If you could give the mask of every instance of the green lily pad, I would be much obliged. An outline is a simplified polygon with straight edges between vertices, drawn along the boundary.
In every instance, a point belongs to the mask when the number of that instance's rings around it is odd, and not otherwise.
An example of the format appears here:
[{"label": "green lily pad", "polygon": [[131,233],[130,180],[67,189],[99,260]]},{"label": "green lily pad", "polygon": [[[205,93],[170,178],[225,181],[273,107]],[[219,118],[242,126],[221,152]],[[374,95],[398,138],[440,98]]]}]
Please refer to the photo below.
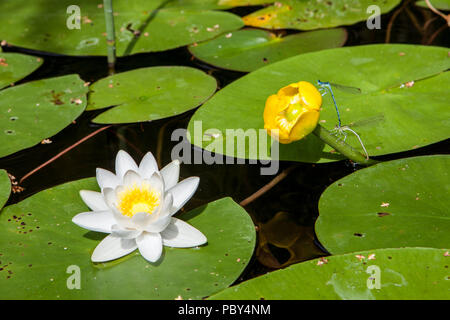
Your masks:
[{"label": "green lily pad", "polygon": [[26,55],[14,53],[0,53],[0,89],[10,85],[17,81],[22,79],[34,71],[43,63],[42,59],[37,57]]},{"label": "green lily pad", "polygon": [[385,300],[415,300],[427,299],[446,300],[450,298],[448,266],[450,260],[449,251],[429,248],[405,248],[401,249],[382,249],[322,258],[290,266],[282,270],[272,272],[229,288],[211,297],[211,299],[235,300],[286,300],[299,299],[336,300],[340,299],[349,300],[370,300],[374,299]]},{"label": "green lily pad", "polygon": [[[0,249],[2,265],[0,272],[0,298],[5,299],[173,299],[180,296],[184,299],[199,299],[224,289],[234,282],[246,266],[253,252],[255,241],[254,225],[245,210],[229,198],[218,200],[184,214],[180,218],[187,221],[202,232],[208,239],[208,243],[198,248],[181,249],[165,247],[161,262],[155,265],[147,262],[137,251],[120,259],[107,263],[93,264],[90,257],[95,247],[106,234],[91,232],[77,226],[70,221],[77,213],[89,210],[80,198],[78,193],[80,189],[94,190],[98,189],[95,179],[89,178],[61,185],[41,192],[17,204],[4,208],[0,216]],[[68,279],[72,274],[66,272],[69,266],[80,268],[80,290],[67,288]]]},{"label": "green lily pad", "polygon": [[[0,33],[8,43],[26,48],[69,55],[106,55],[107,50],[106,39],[104,10],[100,1],[80,0],[76,3],[80,9],[81,20],[78,29],[72,27],[75,23],[75,11],[66,10],[75,3],[70,0],[46,0],[44,5],[39,1],[31,1],[5,0],[0,3],[0,17],[2,21],[0,25]],[[157,1],[137,0],[131,2],[127,0],[115,0],[113,4],[115,24],[117,55],[122,56],[141,52],[162,51],[209,39],[221,34],[241,28],[244,24],[240,17],[228,12],[221,12],[206,10],[174,8],[164,8],[161,4],[167,2],[161,0]],[[43,14],[43,7],[45,7],[45,19],[42,18]]]},{"label": "green lily pad", "polygon": [[30,82],[21,85],[5,89],[0,92],[0,157],[2,157],[32,146],[40,142],[44,139],[54,135],[70,124],[75,119],[84,111],[87,100],[85,96],[88,89],[77,75],[69,75]]},{"label": "green lily pad", "polygon": [[2,169],[0,169],[0,211],[7,201],[10,195],[11,191],[11,184],[10,180],[6,171]]},{"label": "green lily pad", "polygon": [[[434,8],[439,10],[450,11],[450,0],[431,0],[430,2]],[[417,1],[416,4],[417,5],[421,7],[428,8],[429,8],[425,1]]]},{"label": "green lily pad", "polygon": [[93,121],[97,123],[125,123],[155,120],[180,114],[198,106],[211,96],[216,89],[217,83],[215,79],[201,71],[190,67],[149,67],[121,73],[100,80],[91,85],[87,110],[101,109],[110,106],[118,106],[108,110],[96,117]]},{"label": "green lily pad", "polygon": [[[226,147],[227,138],[226,129],[239,129],[246,130],[264,129],[263,114],[266,99],[286,85],[303,80],[316,84],[318,79],[360,88],[361,94],[354,94],[335,89],[334,94],[340,109],[342,124],[347,125],[359,134],[370,156],[382,155],[419,148],[448,138],[450,134],[448,102],[450,98],[449,86],[450,82],[450,72],[443,72],[450,67],[447,48],[410,45],[386,45],[382,44],[331,49],[296,56],[259,69],[239,79],[221,90],[195,112],[189,124],[192,144],[205,148],[211,143],[211,139],[206,139],[202,136],[206,130],[218,130],[222,135],[213,141]],[[308,162],[327,162],[343,159],[315,136],[309,134],[305,139],[286,145],[280,145],[279,159],[284,160]],[[266,151],[263,147],[259,147],[258,153],[249,151],[249,145],[258,146],[261,141],[257,139],[238,150],[237,144],[218,153],[241,158],[263,159]],[[337,124],[336,112],[330,94],[323,96],[320,124],[330,130]],[[362,150],[356,137],[349,133],[346,142],[356,148]],[[195,130],[195,121],[201,121],[201,127]],[[268,135],[262,135],[262,139],[268,139]]]},{"label": "green lily pad", "polygon": [[236,31],[196,45],[190,45],[189,50],[195,57],[217,67],[239,71],[249,72],[274,62],[281,60],[303,53],[343,46],[347,38],[347,33],[345,29],[340,28],[299,33],[283,37],[278,37],[273,33],[268,31],[253,29],[248,29]]},{"label": "green lily pad", "polygon": [[372,167],[360,170],[334,183],[325,190],[321,197],[319,204],[319,210],[320,214],[315,227],[319,241],[333,254],[337,254],[377,248],[411,247],[416,246],[426,247],[445,248],[450,242],[450,213],[448,209],[450,205],[449,197],[450,187],[448,169],[450,165],[450,156],[437,155],[408,158],[381,163]]},{"label": "green lily pad", "polygon": [[178,8],[201,9],[219,10],[224,9],[228,9],[232,7],[234,7],[234,5],[229,5],[225,3],[228,1],[220,0],[171,0],[166,3],[164,7],[167,8],[177,7]]},{"label": "green lily pad", "polygon": [[276,2],[276,0],[218,0],[218,4],[225,6],[232,7],[255,6],[270,4]]},{"label": "green lily pad", "polygon": [[373,16],[373,11],[366,12],[370,6],[376,4],[380,10],[380,14],[388,12],[400,3],[400,0],[387,0],[380,2],[376,2],[368,0],[330,0],[326,1],[308,0],[280,0],[270,6],[252,13],[243,18],[245,24],[249,26],[271,29],[290,29],[309,30],[321,28],[330,28],[345,25],[351,25],[357,22],[364,21]]}]

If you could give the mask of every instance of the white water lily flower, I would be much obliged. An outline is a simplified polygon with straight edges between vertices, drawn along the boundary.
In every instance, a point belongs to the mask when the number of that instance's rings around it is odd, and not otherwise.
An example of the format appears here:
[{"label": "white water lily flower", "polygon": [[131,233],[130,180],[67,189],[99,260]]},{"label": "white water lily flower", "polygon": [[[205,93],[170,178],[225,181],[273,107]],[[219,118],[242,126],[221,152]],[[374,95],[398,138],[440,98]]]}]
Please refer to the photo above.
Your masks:
[{"label": "white water lily flower", "polygon": [[103,262],[116,259],[132,252],[137,248],[145,259],[151,262],[155,262],[161,257],[163,245],[171,247],[185,248],[198,246],[206,243],[207,239],[201,232],[182,220],[172,217],[192,196],[198,187],[199,177],[190,177],[178,183],[180,166],[179,160],[175,160],[159,171],[154,157],[149,151],[138,166],[127,152],[120,150],[117,155],[115,164],[116,168],[116,174],[98,167],[96,175],[101,192],[81,190],[80,194],[82,199],[92,211],[78,214],[72,220],[75,224],[86,229],[110,234],[101,241],[95,249],[90,260],[94,262]]}]

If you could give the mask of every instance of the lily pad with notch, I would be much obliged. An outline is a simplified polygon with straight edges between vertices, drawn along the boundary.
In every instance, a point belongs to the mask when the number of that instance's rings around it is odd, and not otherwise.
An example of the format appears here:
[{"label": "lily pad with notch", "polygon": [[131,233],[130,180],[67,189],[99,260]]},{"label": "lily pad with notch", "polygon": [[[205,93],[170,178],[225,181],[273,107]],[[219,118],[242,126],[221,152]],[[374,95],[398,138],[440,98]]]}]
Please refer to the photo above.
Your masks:
[{"label": "lily pad with notch", "polygon": [[[238,149],[236,142],[233,147],[225,148],[234,136],[227,138],[226,133],[227,129],[242,130],[250,136],[251,131],[264,128],[263,115],[266,99],[284,86],[303,80],[316,84],[317,80],[328,81],[347,86],[360,88],[361,93],[356,94],[340,90],[333,90],[340,110],[342,124],[347,125],[359,134],[370,156],[377,156],[415,149],[447,139],[450,135],[448,102],[450,98],[450,93],[447,89],[450,82],[450,72],[446,72],[450,66],[447,48],[409,45],[378,44],[361,46],[338,48],[303,54],[277,62],[257,70],[230,84],[218,92],[194,113],[188,127],[192,144],[205,148],[212,144],[211,139],[203,139],[204,133],[209,130],[217,130],[222,133],[221,139],[222,151],[215,151],[228,156],[251,159],[264,159],[270,152],[269,147],[251,151],[247,142],[243,148]],[[285,145],[279,145],[279,160],[308,162],[328,162],[342,159],[342,157],[315,136],[309,135],[300,141]],[[329,93],[324,98],[319,123],[331,131],[337,123],[335,108]],[[349,133],[346,142],[363,152],[355,136]],[[265,144],[260,139],[270,139],[266,134],[259,138],[257,133],[253,145]],[[203,121],[201,130],[194,131],[195,121]]]},{"label": "lily pad with notch", "polygon": [[90,92],[87,110],[94,110],[114,106],[114,107],[98,115],[93,121],[97,123],[126,123],[156,120],[180,114],[198,106],[211,96],[216,91],[217,83],[215,79],[201,71],[190,67],[152,67],[143,68],[121,73],[99,80],[90,86]]},{"label": "lily pad with notch", "polygon": [[[174,248],[164,247],[162,259],[155,264],[150,264],[136,251],[120,259],[105,263],[91,263],[91,254],[105,234],[87,231],[74,224],[71,220],[76,214],[89,210],[79,196],[79,189],[98,190],[95,178],[88,178],[57,186],[38,193],[16,204],[4,208],[0,215],[0,250],[2,265],[0,271],[0,298],[5,299],[172,299],[179,297],[186,299],[199,299],[217,292],[227,287],[236,280],[247,265],[253,252],[255,244],[255,232],[253,222],[244,209],[229,198],[223,198],[183,214],[179,218],[184,220],[202,232],[208,239],[208,244],[195,248]],[[74,289],[76,273],[80,274],[79,283],[81,290],[69,289],[68,284]]]},{"label": "lily pad with notch", "polygon": [[0,158],[29,147],[39,143],[43,140],[56,134],[74,121],[84,110],[87,102],[86,95],[88,89],[78,75],[68,75],[64,76],[34,81],[9,88],[0,91]]},{"label": "lily pad with notch", "polygon": [[380,249],[369,251],[360,251],[352,253],[321,258],[293,265],[281,270],[274,271],[231,287],[209,298],[215,300],[317,300],[412,300],[423,299],[448,300],[450,296],[448,285],[449,278],[448,274],[449,250],[428,248],[400,248],[398,249]]},{"label": "lily pad with notch", "polygon": [[345,29],[340,28],[336,29],[322,30],[299,33],[282,37],[268,31],[255,29],[246,29],[228,33],[211,40],[197,44],[189,46],[189,50],[196,58],[215,66],[226,69],[247,72],[253,71],[268,64],[294,56],[303,53],[338,47],[342,46],[345,42],[347,38],[347,33]]},{"label": "lily pad with notch", "polygon": [[444,155],[435,155],[409,158],[380,163],[374,166],[357,171],[337,181],[328,187],[321,196],[319,203],[319,216],[315,228],[319,240],[330,253],[339,254],[368,249],[406,247],[426,247],[445,248],[450,242],[450,214],[448,208],[450,204],[448,196],[450,192],[450,179],[448,171],[450,164],[450,156]]},{"label": "lily pad with notch", "polygon": [[43,59],[38,57],[27,55],[15,53],[5,53],[0,51],[0,89],[1,89],[15,83],[15,82],[24,78],[33,72],[42,65]]},{"label": "lily pad with notch", "polygon": [[[256,27],[270,29],[290,29],[309,30],[323,28],[330,28],[345,25],[349,25],[372,18],[379,14],[387,13],[400,3],[400,0],[388,0],[377,2],[366,0],[326,0],[322,1],[312,0],[283,0],[273,1],[264,1],[264,2],[273,4],[248,15],[243,18],[246,25]],[[260,5],[263,1],[259,0],[222,0],[220,4],[229,5]]]},{"label": "lily pad with notch", "polygon": [[[106,56],[107,52],[106,31],[104,9],[101,1],[81,0],[76,1],[66,0],[43,0],[35,1],[11,0],[0,1],[0,17],[2,21],[0,32],[8,43],[29,49],[68,55],[84,56],[89,55]],[[168,1],[164,0],[149,1],[145,0],[115,0],[113,5],[116,36],[117,56],[123,56],[136,53],[162,51],[213,38],[223,33],[232,31],[243,27],[243,20],[238,16],[228,12],[190,8],[177,7],[167,8]]]}]

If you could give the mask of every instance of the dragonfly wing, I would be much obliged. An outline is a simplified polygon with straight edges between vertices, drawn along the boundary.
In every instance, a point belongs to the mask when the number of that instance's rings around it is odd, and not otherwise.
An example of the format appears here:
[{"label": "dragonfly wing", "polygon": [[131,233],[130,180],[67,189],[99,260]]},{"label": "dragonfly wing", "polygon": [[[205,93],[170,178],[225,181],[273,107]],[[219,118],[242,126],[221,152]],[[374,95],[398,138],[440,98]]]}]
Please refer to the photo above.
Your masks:
[{"label": "dragonfly wing", "polygon": [[361,94],[361,89],[356,87],[348,86],[332,83],[330,83],[330,85],[341,91],[347,92],[348,93],[357,94]]},{"label": "dragonfly wing", "polygon": [[378,125],[385,120],[384,114],[380,113],[381,114],[374,115],[374,116],[359,120],[352,122],[347,126],[353,128],[362,127],[366,127],[374,125]]}]

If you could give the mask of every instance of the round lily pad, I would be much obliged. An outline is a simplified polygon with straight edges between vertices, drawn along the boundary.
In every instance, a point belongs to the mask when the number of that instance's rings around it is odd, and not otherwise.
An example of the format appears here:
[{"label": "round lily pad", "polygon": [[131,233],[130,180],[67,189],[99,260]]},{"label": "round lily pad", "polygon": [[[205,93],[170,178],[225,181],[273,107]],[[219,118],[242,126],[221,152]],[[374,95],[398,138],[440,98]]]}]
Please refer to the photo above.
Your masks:
[{"label": "round lily pad", "polygon": [[11,191],[11,184],[10,180],[6,171],[2,169],[0,169],[0,211],[7,201],[10,195]]},{"label": "round lily pad", "polygon": [[10,85],[17,81],[22,79],[34,71],[43,63],[42,59],[37,57],[15,53],[0,53],[0,89]]},{"label": "round lily pad", "polygon": [[380,163],[372,167],[360,170],[334,183],[325,190],[321,197],[319,204],[319,210],[320,214],[315,227],[318,238],[328,251],[335,254],[378,248],[410,247],[414,246],[444,248],[450,243],[450,213],[448,209],[450,205],[449,197],[450,187],[448,169],[450,165],[450,156],[435,155],[409,158]]},{"label": "round lily pad", "polygon": [[450,296],[448,285],[448,267],[450,255],[448,250],[427,248],[404,248],[400,249],[379,249],[322,258],[290,266],[284,269],[272,272],[229,288],[211,297],[211,299],[228,300],[285,300],[300,299],[335,300],[339,299],[348,300],[396,300],[437,299],[448,300]]},{"label": "round lily pad", "polygon": [[[364,21],[372,17],[379,12],[372,10],[368,10],[372,5],[376,5],[380,14],[388,12],[400,3],[400,0],[388,0],[377,2],[366,0],[329,0],[325,1],[309,0],[279,0],[272,5],[252,13],[243,18],[246,25],[251,26],[270,29],[292,29],[309,30],[321,28],[328,28],[345,25],[351,25],[357,22]],[[258,4],[261,1],[256,0]],[[250,3],[252,1],[243,1]]]},{"label": "round lily pad", "polygon": [[[192,144],[206,148],[212,141],[203,137],[204,132],[213,129],[221,133],[214,142],[223,145],[223,154],[245,158],[261,158],[270,152],[259,146],[258,153],[249,151],[249,145],[258,146],[260,141],[256,132],[254,141],[245,143],[245,148],[227,147],[227,129],[242,130],[250,136],[253,131],[264,128],[263,115],[266,99],[284,86],[303,80],[316,84],[317,80],[328,81],[341,85],[361,88],[360,94],[350,91],[334,89],[334,94],[339,107],[342,124],[347,126],[359,134],[370,156],[382,155],[419,148],[448,138],[450,134],[448,102],[450,98],[449,86],[450,82],[450,72],[445,72],[450,66],[447,48],[410,45],[389,45],[381,44],[331,49],[303,54],[263,67],[239,79],[221,90],[195,112],[188,126]],[[279,146],[279,159],[284,160],[308,162],[330,162],[343,158],[315,136],[309,135],[300,141]],[[319,123],[331,131],[337,124],[337,118],[332,98],[329,93],[324,96]],[[348,131],[346,142],[363,152],[357,138]],[[201,128],[194,129],[196,121],[201,121]],[[268,135],[262,135],[260,139],[269,139]]]},{"label": "round lily pad", "polygon": [[334,29],[306,32],[280,37],[273,33],[268,31],[255,29],[246,29],[228,33],[217,38],[195,45],[190,45],[189,50],[195,57],[208,63],[221,68],[247,72],[253,71],[268,64],[294,56],[303,53],[315,51],[342,46],[345,43],[347,36],[345,29]]},{"label": "round lily pad", "polygon": [[54,135],[67,126],[81,114],[84,110],[87,102],[86,95],[88,89],[78,75],[68,75],[64,76],[34,81],[2,90],[0,94],[0,157],[2,157],[32,146],[40,142],[44,139]]},{"label": "round lily pad", "polygon": [[98,123],[125,123],[155,120],[180,114],[198,106],[211,96],[216,89],[217,83],[215,79],[201,71],[190,67],[150,67],[130,71],[114,75],[100,80],[91,85],[87,110],[91,110],[103,108],[110,106],[117,106],[102,113],[92,121]]},{"label": "round lily pad", "polygon": [[255,245],[255,233],[252,221],[244,209],[227,197],[188,212],[179,217],[201,231],[209,239],[207,244],[197,248],[174,248],[164,247],[162,260],[155,264],[149,264],[137,251],[120,259],[105,263],[91,263],[91,254],[105,234],[88,231],[74,224],[71,220],[78,213],[89,210],[78,195],[80,189],[93,190],[98,189],[95,179],[89,178],[64,184],[41,192],[17,204],[4,208],[0,215],[0,250],[2,265],[0,271],[0,298],[5,299],[173,299],[177,298],[190,299],[200,299],[227,287],[236,280],[248,263]]},{"label": "round lily pad", "polygon": [[[0,17],[2,21],[0,32],[8,43],[26,48],[69,55],[107,55],[105,17],[102,1],[80,0],[75,2],[70,0],[47,0],[45,4],[45,19],[43,18],[42,3],[38,1],[5,0],[0,2]],[[240,17],[228,12],[183,8],[166,8],[167,1],[159,0],[155,1],[139,0],[130,1],[126,0],[115,0],[113,4],[116,38],[117,55],[122,56],[141,52],[162,51],[179,47],[198,41],[202,41],[215,37],[220,34],[238,29],[244,25]]]}]

